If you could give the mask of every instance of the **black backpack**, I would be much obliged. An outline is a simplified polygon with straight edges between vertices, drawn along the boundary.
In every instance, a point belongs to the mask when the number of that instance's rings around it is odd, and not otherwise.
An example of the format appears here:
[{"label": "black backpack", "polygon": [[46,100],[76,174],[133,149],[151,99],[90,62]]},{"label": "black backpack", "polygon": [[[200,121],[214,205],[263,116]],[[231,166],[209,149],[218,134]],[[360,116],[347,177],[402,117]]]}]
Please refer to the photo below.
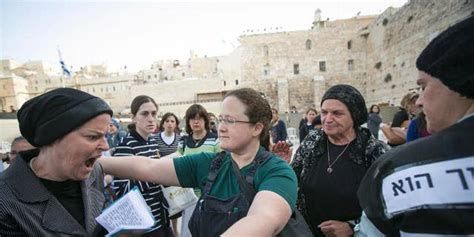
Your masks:
[{"label": "black backpack", "polygon": [[[231,158],[233,171],[238,179],[239,185],[242,191],[250,204],[251,204],[256,194],[256,191],[253,186],[253,182],[255,173],[258,167],[269,158],[272,156],[272,152],[264,151],[259,154],[252,162],[252,166],[246,176],[247,177],[243,177],[237,165]],[[277,236],[280,237],[312,237],[313,235],[309,227],[305,221],[304,218],[299,211],[295,209],[291,217],[286,225],[283,229]],[[225,151],[224,151],[217,154],[211,166],[211,172],[214,168],[215,172],[219,169],[223,159],[225,156]]]}]

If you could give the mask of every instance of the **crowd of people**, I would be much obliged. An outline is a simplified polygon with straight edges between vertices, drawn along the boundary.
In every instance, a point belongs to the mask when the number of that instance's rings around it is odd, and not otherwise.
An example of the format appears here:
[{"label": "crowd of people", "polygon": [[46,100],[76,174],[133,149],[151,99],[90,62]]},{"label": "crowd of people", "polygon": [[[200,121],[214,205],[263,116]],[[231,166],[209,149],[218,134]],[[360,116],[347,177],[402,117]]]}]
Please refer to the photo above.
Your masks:
[{"label": "crowd of people", "polygon": [[[159,108],[154,99],[146,95],[136,96],[131,103],[131,124],[125,129],[104,100],[79,90],[68,88],[55,89],[27,101],[17,112],[21,135],[13,140],[10,153],[5,160],[11,165],[0,174],[0,236],[104,236],[108,232],[94,219],[110,204],[135,188],[143,195],[155,221],[152,229],[140,236],[286,236],[294,223],[299,223],[301,236],[306,230],[313,236],[474,236],[474,165],[474,37],[474,17],[472,16],[449,28],[433,39],[417,58],[419,92],[410,91],[403,97],[400,108],[389,123],[383,122],[380,105],[373,105],[368,109],[363,95],[354,86],[339,84],[327,88],[320,102],[320,114],[314,107],[307,110],[298,127],[300,142],[293,156],[285,122],[279,118],[279,114],[258,91],[248,88],[235,89],[226,93],[217,117],[200,104],[193,104],[185,111],[183,132],[180,128],[180,118],[172,112],[167,112],[158,120]],[[169,206],[162,190],[171,186],[190,188],[199,200],[172,217],[168,212]],[[181,218],[181,230],[176,225],[176,218]],[[292,107],[291,113],[296,113],[296,107]]]}]

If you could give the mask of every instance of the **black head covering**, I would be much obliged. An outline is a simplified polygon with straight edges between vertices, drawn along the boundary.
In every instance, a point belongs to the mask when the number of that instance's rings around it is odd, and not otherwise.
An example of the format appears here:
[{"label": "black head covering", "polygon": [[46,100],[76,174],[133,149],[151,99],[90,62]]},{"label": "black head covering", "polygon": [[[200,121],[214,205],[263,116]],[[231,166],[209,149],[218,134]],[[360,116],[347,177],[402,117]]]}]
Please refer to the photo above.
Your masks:
[{"label": "black head covering", "polygon": [[350,112],[355,128],[359,127],[367,121],[368,114],[364,98],[359,91],[355,88],[349,85],[339,84],[341,85],[336,85],[328,89],[322,97],[321,106],[325,100],[330,99],[335,99],[340,101],[345,104]]},{"label": "black head covering", "polygon": [[21,134],[27,139],[29,143],[36,147],[40,147],[51,143],[84,124],[89,120],[101,114],[106,113],[112,116],[113,112],[104,100],[79,90],[68,88],[59,88],[46,93],[31,99],[24,104],[17,113]]},{"label": "black head covering", "polygon": [[423,51],[418,58],[416,64],[418,69],[425,72],[438,79],[450,89],[459,93],[471,99],[474,99],[474,15],[464,20],[449,28],[434,39],[430,43]]}]

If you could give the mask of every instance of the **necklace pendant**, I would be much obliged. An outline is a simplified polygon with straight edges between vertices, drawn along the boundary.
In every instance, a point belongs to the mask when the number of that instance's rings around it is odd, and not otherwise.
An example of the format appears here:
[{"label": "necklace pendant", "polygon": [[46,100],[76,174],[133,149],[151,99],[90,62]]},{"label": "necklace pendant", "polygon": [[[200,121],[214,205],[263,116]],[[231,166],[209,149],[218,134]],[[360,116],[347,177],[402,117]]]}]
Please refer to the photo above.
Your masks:
[{"label": "necklace pendant", "polygon": [[327,168],[327,173],[332,173],[333,169],[330,167]]}]

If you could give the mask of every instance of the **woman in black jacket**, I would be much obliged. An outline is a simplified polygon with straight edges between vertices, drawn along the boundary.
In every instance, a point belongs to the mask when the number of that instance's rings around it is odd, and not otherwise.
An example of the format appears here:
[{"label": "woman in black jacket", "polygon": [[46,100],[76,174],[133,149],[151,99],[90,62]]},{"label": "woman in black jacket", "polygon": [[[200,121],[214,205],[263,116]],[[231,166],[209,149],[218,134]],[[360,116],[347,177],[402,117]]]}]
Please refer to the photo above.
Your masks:
[{"label": "woman in black jacket", "polygon": [[308,109],[305,115],[305,118],[301,120],[299,127],[299,136],[300,144],[310,131],[315,129],[318,124],[320,125],[321,123],[320,116],[319,118],[318,113],[316,109],[312,108]]}]

